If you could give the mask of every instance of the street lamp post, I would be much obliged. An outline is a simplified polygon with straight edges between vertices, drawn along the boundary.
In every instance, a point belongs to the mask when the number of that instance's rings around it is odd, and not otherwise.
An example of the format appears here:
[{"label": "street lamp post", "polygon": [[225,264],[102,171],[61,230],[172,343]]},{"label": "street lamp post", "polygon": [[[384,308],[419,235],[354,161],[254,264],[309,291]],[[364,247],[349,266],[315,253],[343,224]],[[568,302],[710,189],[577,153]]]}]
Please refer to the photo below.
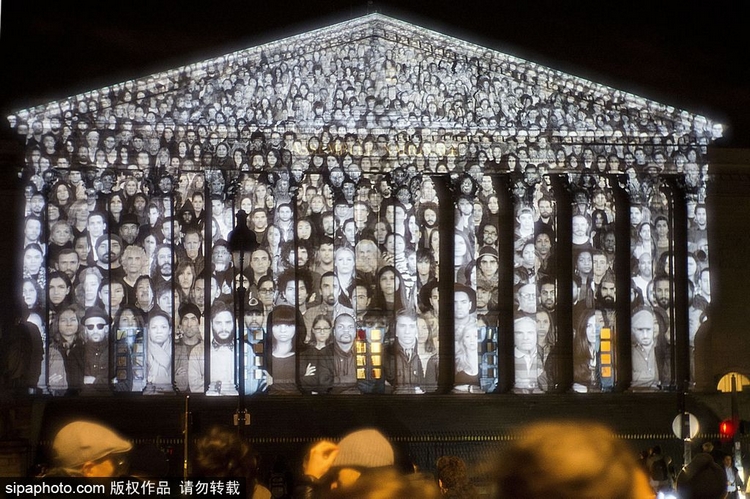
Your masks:
[{"label": "street lamp post", "polygon": [[[239,304],[237,315],[238,326],[236,339],[237,343],[236,351],[238,358],[236,364],[239,372],[238,405],[235,417],[235,422],[240,433],[244,433],[244,427],[249,425],[249,415],[246,410],[245,399],[245,343],[245,333],[244,320],[247,288],[242,277],[236,294]],[[243,209],[236,214],[236,227],[229,233],[228,241],[231,252],[239,256],[239,265],[237,271],[241,274],[244,267],[244,258],[245,252],[253,252],[258,246],[257,239],[253,231],[248,227],[247,222],[248,215]]]}]

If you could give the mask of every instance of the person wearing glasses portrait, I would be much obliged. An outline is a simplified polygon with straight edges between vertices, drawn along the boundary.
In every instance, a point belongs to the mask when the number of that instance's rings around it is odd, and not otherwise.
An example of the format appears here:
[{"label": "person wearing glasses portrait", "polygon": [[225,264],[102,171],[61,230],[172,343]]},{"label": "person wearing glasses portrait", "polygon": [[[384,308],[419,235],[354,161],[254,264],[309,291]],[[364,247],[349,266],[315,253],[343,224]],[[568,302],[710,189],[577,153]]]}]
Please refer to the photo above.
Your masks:
[{"label": "person wearing glasses portrait", "polygon": [[110,351],[109,343],[110,318],[105,311],[98,307],[89,307],[83,317],[84,341],[84,362],[83,393],[99,393],[108,391]]},{"label": "person wearing glasses portrait", "polygon": [[317,314],[312,321],[311,336],[300,356],[300,385],[303,392],[313,394],[324,394],[330,392],[334,380],[333,329],[331,314]]}]

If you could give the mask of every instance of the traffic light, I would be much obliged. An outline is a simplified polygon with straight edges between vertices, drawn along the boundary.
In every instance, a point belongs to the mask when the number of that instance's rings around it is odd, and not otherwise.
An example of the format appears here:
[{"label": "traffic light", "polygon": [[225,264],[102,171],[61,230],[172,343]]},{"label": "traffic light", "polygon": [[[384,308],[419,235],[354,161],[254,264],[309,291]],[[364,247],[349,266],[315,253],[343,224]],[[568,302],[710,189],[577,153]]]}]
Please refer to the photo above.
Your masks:
[{"label": "traffic light", "polygon": [[720,437],[722,441],[731,441],[734,437],[737,430],[737,422],[732,419],[727,419],[720,422],[719,429]]}]

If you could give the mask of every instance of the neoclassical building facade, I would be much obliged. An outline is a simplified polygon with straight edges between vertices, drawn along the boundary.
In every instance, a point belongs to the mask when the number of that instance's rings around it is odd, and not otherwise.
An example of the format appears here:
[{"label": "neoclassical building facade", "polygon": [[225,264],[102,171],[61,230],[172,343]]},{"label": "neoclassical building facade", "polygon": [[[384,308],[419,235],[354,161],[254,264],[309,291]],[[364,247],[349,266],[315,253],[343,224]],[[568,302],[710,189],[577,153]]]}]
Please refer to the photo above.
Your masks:
[{"label": "neoclassical building facade", "polygon": [[[706,205],[709,143],[721,136],[722,125],[707,118],[377,14],[18,111],[8,119],[25,141],[25,163],[19,170],[26,189],[18,296],[25,318],[41,338],[25,379],[37,392],[58,395],[120,392],[216,395],[313,394],[545,393],[691,390],[701,375],[701,339],[707,335],[712,301]],[[237,223],[246,223],[255,242],[240,259],[228,242]]]}]

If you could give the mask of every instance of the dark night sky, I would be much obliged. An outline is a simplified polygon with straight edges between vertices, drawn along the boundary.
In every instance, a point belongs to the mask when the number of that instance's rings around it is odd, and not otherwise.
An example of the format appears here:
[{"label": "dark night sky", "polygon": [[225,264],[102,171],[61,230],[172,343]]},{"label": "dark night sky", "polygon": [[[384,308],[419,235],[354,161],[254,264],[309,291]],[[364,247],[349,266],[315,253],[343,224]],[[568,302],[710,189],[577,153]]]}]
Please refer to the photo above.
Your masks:
[{"label": "dark night sky", "polygon": [[[742,2],[722,0],[708,2],[635,0],[620,3],[595,1],[453,0],[404,0],[400,1],[375,1],[370,8],[420,25],[713,118],[731,127],[719,145],[731,147],[750,147],[750,39],[744,28],[749,16],[739,13]],[[336,0],[296,2],[221,1],[207,2],[141,0],[125,2],[3,0],[0,40],[1,77],[0,110],[4,116],[18,109],[254,45],[366,13],[369,2]]]}]

